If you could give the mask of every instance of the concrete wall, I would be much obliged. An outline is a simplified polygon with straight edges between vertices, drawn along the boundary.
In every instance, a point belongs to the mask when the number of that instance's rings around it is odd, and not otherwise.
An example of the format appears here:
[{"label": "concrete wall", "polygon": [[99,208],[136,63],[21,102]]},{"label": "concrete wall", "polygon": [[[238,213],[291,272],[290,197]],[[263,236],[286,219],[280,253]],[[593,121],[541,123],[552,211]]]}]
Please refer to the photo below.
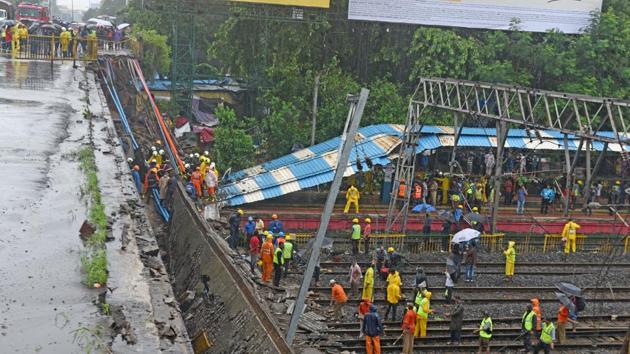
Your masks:
[{"label": "concrete wall", "polygon": [[[189,335],[192,339],[205,329],[212,347],[206,352],[219,353],[291,353],[290,349],[273,324],[270,316],[261,307],[250,286],[240,275],[240,268],[233,264],[231,251],[227,250],[227,244],[202,220],[180,185],[174,196],[172,220],[169,225],[169,232],[162,240],[163,248],[168,254],[168,266],[175,294],[179,302]],[[203,284],[201,280],[203,274],[210,276],[209,286],[211,295],[209,300],[203,296]]]}]

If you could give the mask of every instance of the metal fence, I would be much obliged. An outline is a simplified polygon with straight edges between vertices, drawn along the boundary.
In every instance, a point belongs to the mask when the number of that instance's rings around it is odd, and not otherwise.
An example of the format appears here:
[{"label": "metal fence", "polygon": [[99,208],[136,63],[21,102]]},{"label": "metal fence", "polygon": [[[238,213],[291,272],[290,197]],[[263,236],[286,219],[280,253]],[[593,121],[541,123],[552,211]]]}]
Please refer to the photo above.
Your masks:
[{"label": "metal fence", "polygon": [[12,41],[10,48],[4,47],[4,52],[10,52],[11,56],[16,59],[51,60],[57,61],[62,60],[70,60],[93,61],[97,59],[98,55],[104,53],[121,51],[127,49],[129,44],[129,40],[115,41],[102,40],[91,37],[84,38],[80,37],[69,39],[62,39],[58,36],[30,35],[26,38]]}]

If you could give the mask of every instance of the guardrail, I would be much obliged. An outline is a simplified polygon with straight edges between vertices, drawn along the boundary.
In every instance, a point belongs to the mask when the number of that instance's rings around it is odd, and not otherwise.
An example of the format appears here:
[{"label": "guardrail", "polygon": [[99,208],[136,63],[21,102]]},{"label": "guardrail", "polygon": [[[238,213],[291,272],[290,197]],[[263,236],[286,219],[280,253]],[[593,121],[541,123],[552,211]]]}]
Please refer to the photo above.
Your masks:
[{"label": "guardrail", "polygon": [[100,53],[121,51],[128,48],[130,40],[126,39],[122,41],[111,41],[99,39],[92,37],[77,37],[69,39],[63,39],[58,36],[33,35],[29,35],[26,39],[12,40],[10,48],[5,47],[4,52],[10,52],[11,56],[16,59],[48,60],[55,61],[71,60],[92,61],[96,60]]},{"label": "guardrail", "polygon": [[[544,237],[543,249],[543,253],[546,253],[548,251],[560,250],[561,248],[564,249],[564,245],[561,234],[545,234]],[[576,251],[583,251],[585,243],[586,235],[582,234],[576,234]]]}]

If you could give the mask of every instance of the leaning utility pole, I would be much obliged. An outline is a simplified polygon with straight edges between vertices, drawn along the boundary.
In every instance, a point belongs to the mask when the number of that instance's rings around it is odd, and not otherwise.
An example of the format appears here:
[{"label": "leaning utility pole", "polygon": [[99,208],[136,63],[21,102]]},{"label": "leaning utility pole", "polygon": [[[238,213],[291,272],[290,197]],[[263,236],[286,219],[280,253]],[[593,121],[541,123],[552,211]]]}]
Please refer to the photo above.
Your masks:
[{"label": "leaning utility pole", "polygon": [[350,107],[349,124],[346,124],[347,129],[344,133],[345,138],[340,141],[341,152],[338,156],[336,170],[327,198],[321,218],[319,226],[307,267],[291,317],[286,337],[286,342],[291,345],[295,336],[299,320],[304,310],[305,304],[305,299],[309,289],[312,276],[320,255],[320,249],[323,243],[334,206],[344,174],[348,167],[349,158],[368,97],[369,93],[368,89],[363,88],[358,96],[349,96]]}]

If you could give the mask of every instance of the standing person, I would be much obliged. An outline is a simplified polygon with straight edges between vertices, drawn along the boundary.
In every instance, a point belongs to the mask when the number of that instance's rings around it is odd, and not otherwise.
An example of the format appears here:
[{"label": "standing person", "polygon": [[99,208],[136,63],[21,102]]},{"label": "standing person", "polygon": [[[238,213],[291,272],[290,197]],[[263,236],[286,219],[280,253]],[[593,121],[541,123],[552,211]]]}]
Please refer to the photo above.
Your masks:
[{"label": "standing person", "polygon": [[518,188],[517,195],[517,203],[516,214],[521,215],[525,214],[524,213],[525,204],[526,200],[526,196],[528,195],[526,187],[523,185]]},{"label": "standing person", "polygon": [[447,304],[450,304],[452,299],[454,287],[454,283],[448,270],[447,270],[443,273],[445,273],[445,295],[444,293],[445,299]]},{"label": "standing person", "polygon": [[266,283],[270,281],[272,276],[273,260],[274,253],[273,238],[270,234],[267,233],[266,240],[261,249],[262,271],[262,281]]},{"label": "standing person", "polygon": [[565,243],[564,248],[564,254],[568,254],[572,252],[575,253],[576,249],[577,229],[581,226],[574,222],[570,217],[565,225],[564,225],[562,233],[562,238]]},{"label": "standing person", "polygon": [[479,333],[480,337],[478,354],[485,352],[486,354],[490,354],[490,342],[492,338],[493,326],[492,320],[488,312],[484,311],[482,320],[479,329],[474,331]]},{"label": "standing person", "polygon": [[159,181],[158,170],[153,163],[152,165],[151,163],[149,171],[145,174],[144,189],[144,193],[148,200],[153,194],[153,191],[159,191]]},{"label": "standing person", "polygon": [[503,252],[506,259],[505,268],[505,275],[507,280],[511,280],[514,275],[515,260],[516,256],[515,248],[515,242],[513,241],[509,241],[507,249]]},{"label": "standing person", "polygon": [[450,333],[450,340],[446,343],[449,344],[455,343],[460,344],[461,342],[461,333],[463,325],[464,312],[464,308],[459,297],[455,296],[453,299],[455,304],[450,313],[446,313],[446,317],[450,317],[449,329]]},{"label": "standing person", "polygon": [[523,338],[524,350],[527,352],[531,352],[532,348],[532,343],[531,339],[534,332],[535,325],[536,321],[535,313],[533,311],[532,305],[528,304],[524,313],[522,317],[521,330],[521,334]]},{"label": "standing person", "polygon": [[168,171],[163,171],[159,181],[158,183],[159,187],[159,192],[161,205],[165,206],[164,205],[165,200],[167,195],[167,189],[168,183],[170,179],[170,176]]},{"label": "standing person", "polygon": [[355,217],[352,221],[353,224],[351,230],[351,236],[352,254],[355,258],[358,254],[358,247],[359,241],[361,238],[361,228],[359,224],[359,219]]},{"label": "standing person", "polygon": [[550,350],[554,350],[554,343],[556,339],[556,333],[554,325],[549,319],[545,318],[542,330],[539,341],[534,348],[533,353],[538,354],[542,349],[545,354],[549,354]]},{"label": "standing person", "polygon": [[402,323],[403,341],[403,347],[402,354],[413,354],[414,338],[415,327],[416,317],[416,313],[414,310],[414,305],[411,303],[407,303],[407,310],[404,315]]},{"label": "standing person", "polygon": [[264,222],[261,218],[257,218],[256,224],[255,226],[255,230],[259,232],[258,233],[262,235],[264,231],[265,226]]},{"label": "standing person", "polygon": [[202,179],[200,169],[199,167],[196,167],[194,172],[191,174],[190,179],[195,189],[196,193],[199,198],[203,198],[202,189]]},{"label": "standing person", "polygon": [[277,214],[273,214],[272,216],[272,220],[269,225],[269,231],[273,233],[274,235],[278,235],[280,232],[284,232],[283,225],[281,221],[279,219]]},{"label": "standing person", "polygon": [[505,196],[504,204],[508,206],[512,204],[513,196],[513,191],[514,185],[512,180],[513,179],[508,177],[505,181],[504,184],[504,198]]},{"label": "standing person", "polygon": [[463,216],[463,205],[459,204],[453,213],[453,217],[455,221],[455,223],[454,223],[456,231],[458,231],[460,228],[460,223]]},{"label": "standing person", "polygon": [[370,239],[369,241],[371,234],[371,219],[369,218],[365,218],[365,225],[363,229],[363,234],[362,236],[364,244],[364,252],[367,253],[370,248]]},{"label": "standing person", "polygon": [[381,270],[382,269],[385,262],[386,256],[386,252],[383,245],[382,244],[375,250],[373,260],[376,266],[376,270],[378,273],[381,280],[384,280]]},{"label": "standing person", "polygon": [[491,150],[490,150],[484,155],[485,171],[485,175],[487,176],[491,176],[492,174],[492,169],[494,168],[495,162],[495,158]]},{"label": "standing person", "polygon": [[240,231],[241,217],[244,213],[242,209],[238,209],[235,213],[233,213],[229,219],[230,234],[229,243],[230,248],[236,249],[240,240],[240,234],[239,236]]},{"label": "standing person", "polygon": [[359,214],[359,204],[360,194],[358,189],[353,185],[352,184],[348,190],[347,189],[346,195],[346,199],[347,201],[344,210],[344,214],[347,214],[349,210],[351,204],[354,204],[356,214]]},{"label": "standing person", "polygon": [[523,174],[527,171],[526,167],[527,163],[527,159],[525,155],[521,153],[519,159],[519,174]]},{"label": "standing person", "polygon": [[549,213],[548,212],[549,205],[551,205],[553,201],[555,196],[555,192],[554,191],[551,187],[550,185],[546,185],[546,187],[542,190],[540,195],[541,197],[541,208],[540,212],[545,215]]},{"label": "standing person", "polygon": [[331,287],[331,297],[330,306],[332,306],[332,310],[333,314],[332,315],[335,320],[342,318],[344,315],[343,307],[347,301],[347,297],[343,287],[339,284],[332,278],[329,283]]},{"label": "standing person", "polygon": [[249,242],[250,260],[250,269],[253,275],[254,273],[255,275],[255,267],[259,257],[261,250],[259,237],[256,235],[252,235],[250,238]]},{"label": "standing person", "polygon": [[363,328],[362,332],[365,334],[366,350],[366,354],[381,354],[380,341],[380,336],[384,330],[382,321],[380,317],[377,312],[377,309],[375,305],[371,305],[369,312],[365,315],[363,324]]},{"label": "standing person", "polygon": [[354,259],[350,268],[350,274],[349,272],[351,291],[351,297],[354,298],[359,294],[359,287],[362,276],[361,268],[360,267],[357,262],[356,259]]},{"label": "standing person", "polygon": [[362,298],[364,299],[368,299],[373,302],[374,273],[374,264],[372,263],[367,266],[367,267],[364,279],[362,294]]},{"label": "standing person", "polygon": [[245,233],[247,238],[251,238],[256,230],[255,229],[255,223],[252,216],[250,216],[249,215],[248,220],[244,228]]},{"label": "standing person", "polygon": [[434,206],[438,205],[437,204],[437,200],[438,184],[436,180],[432,178],[429,183],[428,187],[430,196],[430,204]]},{"label": "standing person", "polygon": [[287,235],[285,239],[283,251],[284,265],[284,277],[286,278],[292,262],[293,258],[293,253],[297,251],[293,242],[292,239],[291,235]]},{"label": "standing person", "polygon": [[468,244],[465,247],[464,255],[465,273],[465,282],[472,282],[474,278],[475,272],[475,267],[477,260],[477,253],[476,248]]},{"label": "standing person", "polygon": [[535,323],[533,327],[534,329],[534,334],[536,338],[540,338],[540,333],[542,329],[542,317],[543,319],[542,313],[540,307],[540,300],[536,298],[534,298],[530,300],[530,301],[532,305],[532,311],[535,315]]},{"label": "standing person", "polygon": [[426,289],[427,287],[427,277],[422,267],[417,266],[419,267],[416,267],[416,273],[414,279],[414,288],[418,288],[422,290]]},{"label": "standing person", "polygon": [[132,171],[132,178],[133,176],[134,183],[138,191],[138,193],[141,193],[142,195],[143,190],[143,186],[141,180],[140,173],[140,169],[138,165],[134,165]]},{"label": "standing person", "polygon": [[430,301],[432,294],[430,291],[425,290],[422,294],[423,296],[418,307],[417,312],[417,322],[415,332],[415,336],[418,337],[418,335],[422,338],[426,337],[428,322],[428,317],[433,311],[430,307]]},{"label": "standing person", "polygon": [[280,281],[282,276],[282,271],[284,264],[284,253],[283,255],[284,242],[279,242],[277,247],[274,251],[273,264],[274,274],[273,285],[277,287],[281,286],[280,285]]},{"label": "standing person", "polygon": [[359,338],[362,338],[364,335],[363,330],[363,326],[364,318],[367,313],[372,305],[371,300],[367,298],[363,298],[358,307],[358,316],[360,320],[360,326],[359,330],[360,330]]},{"label": "standing person", "polygon": [[390,282],[387,288],[387,302],[388,306],[385,315],[385,320],[386,320],[391,310],[392,314],[392,321],[396,321],[397,313],[397,309],[398,303],[401,298],[399,283],[395,282]]},{"label": "standing person", "polygon": [[[204,175],[204,179],[209,199],[214,200],[216,192],[216,188],[218,184],[218,179],[216,175],[212,169],[208,166],[206,167],[205,168]],[[262,230],[258,232],[262,232]]]},{"label": "standing person", "polygon": [[575,321],[569,319],[570,316],[569,309],[565,306],[561,304],[557,313],[557,319],[558,341],[560,345],[566,343],[566,328],[568,322],[572,322],[574,331],[575,331]]},{"label": "standing person", "polygon": [[433,220],[430,214],[431,213],[426,212],[425,217],[423,223],[423,234],[425,235],[429,235],[431,231],[431,227]]}]

